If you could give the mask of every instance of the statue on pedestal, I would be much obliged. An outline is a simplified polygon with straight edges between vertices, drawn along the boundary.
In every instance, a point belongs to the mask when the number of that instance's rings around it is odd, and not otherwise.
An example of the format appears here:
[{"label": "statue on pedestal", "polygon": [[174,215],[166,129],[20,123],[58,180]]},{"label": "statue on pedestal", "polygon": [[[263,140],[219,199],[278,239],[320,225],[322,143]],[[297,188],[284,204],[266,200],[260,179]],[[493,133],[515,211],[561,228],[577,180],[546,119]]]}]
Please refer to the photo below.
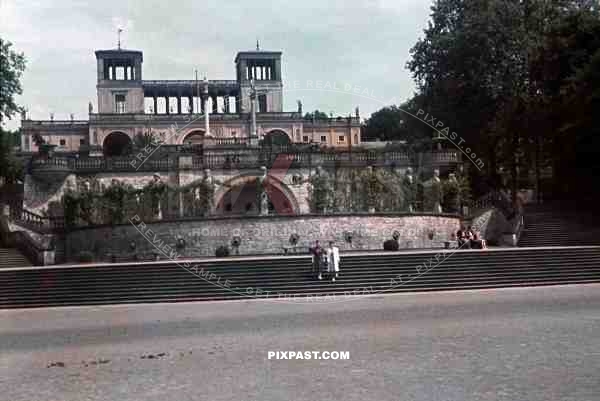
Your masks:
[{"label": "statue on pedestal", "polygon": [[330,210],[331,204],[332,202],[333,186],[330,178],[326,171],[320,166],[318,166],[315,174],[310,178],[311,190],[311,195],[310,199],[311,207],[311,211],[315,213],[325,213]]},{"label": "statue on pedestal", "polygon": [[93,113],[93,105],[91,101],[90,101],[88,105],[88,109],[90,115],[91,114]]},{"label": "statue on pedestal", "polygon": [[435,169],[433,173],[433,177],[429,180],[424,183],[423,188],[423,207],[424,211],[439,213],[442,211],[441,205],[442,201],[442,187],[441,182],[439,176],[439,170]]},{"label": "statue on pedestal", "polygon": [[297,111],[301,116],[302,114],[302,102],[299,100],[297,100],[297,107],[298,105]]},{"label": "statue on pedestal", "polygon": [[406,170],[404,177],[402,181],[402,185],[404,196],[404,209],[411,213],[413,213],[415,210],[416,192],[417,194],[416,184],[412,168],[408,167]]},{"label": "statue on pedestal", "polygon": [[268,215],[269,213],[269,201],[268,196],[266,192],[262,192],[260,196],[260,214],[264,216]]}]

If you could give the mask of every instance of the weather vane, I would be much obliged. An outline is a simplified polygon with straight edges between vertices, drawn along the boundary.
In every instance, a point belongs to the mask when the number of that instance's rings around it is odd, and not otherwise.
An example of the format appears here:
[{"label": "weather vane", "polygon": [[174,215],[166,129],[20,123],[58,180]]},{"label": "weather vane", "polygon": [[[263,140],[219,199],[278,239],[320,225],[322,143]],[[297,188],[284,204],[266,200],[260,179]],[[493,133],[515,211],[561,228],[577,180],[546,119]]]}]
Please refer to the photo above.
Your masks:
[{"label": "weather vane", "polygon": [[120,28],[118,28],[118,50],[121,50],[121,41],[120,36],[121,38],[121,32],[124,30]]}]

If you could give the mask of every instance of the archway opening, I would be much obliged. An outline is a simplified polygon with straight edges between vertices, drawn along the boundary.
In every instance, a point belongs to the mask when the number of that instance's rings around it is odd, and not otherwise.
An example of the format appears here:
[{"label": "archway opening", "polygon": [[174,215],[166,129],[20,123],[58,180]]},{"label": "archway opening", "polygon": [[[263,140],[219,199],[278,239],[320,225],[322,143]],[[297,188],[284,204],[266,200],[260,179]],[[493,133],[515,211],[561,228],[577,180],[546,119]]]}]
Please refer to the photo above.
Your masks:
[{"label": "archway opening", "polygon": [[272,130],[265,134],[263,142],[265,146],[282,146],[289,145],[291,142],[289,137],[285,131],[279,130]]},{"label": "archway opening", "polygon": [[260,213],[261,203],[259,196],[260,192],[264,191],[267,195],[268,215],[289,215],[294,214],[293,204],[283,191],[268,181],[260,188],[257,180],[253,179],[246,182],[231,187],[222,197],[217,205],[216,210],[218,214],[233,215],[256,215]]},{"label": "archway opening", "polygon": [[204,131],[196,130],[187,134],[183,140],[183,144],[200,145],[204,143],[205,134]]},{"label": "archway opening", "polygon": [[126,134],[122,132],[113,132],[108,135],[104,140],[103,145],[103,154],[108,157],[118,156],[122,156],[131,154],[133,150],[133,146],[131,138]]}]

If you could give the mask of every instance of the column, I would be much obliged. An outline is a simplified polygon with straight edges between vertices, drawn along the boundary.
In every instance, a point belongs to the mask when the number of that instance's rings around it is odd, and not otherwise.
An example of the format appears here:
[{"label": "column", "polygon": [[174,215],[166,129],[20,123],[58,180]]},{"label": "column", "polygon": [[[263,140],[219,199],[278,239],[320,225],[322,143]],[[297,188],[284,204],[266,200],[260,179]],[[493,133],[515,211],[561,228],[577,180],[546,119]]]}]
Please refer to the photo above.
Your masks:
[{"label": "column", "polygon": [[179,94],[177,97],[177,114],[182,114],[181,105],[181,97]]},{"label": "column", "polygon": [[209,95],[205,95],[203,100],[204,106],[204,121],[205,137],[209,137],[210,136],[209,117],[209,112],[208,114],[209,107],[208,103],[209,99]]},{"label": "column", "polygon": [[157,109],[157,97],[155,96],[153,96],[154,110],[154,114],[158,114]]},{"label": "column", "polygon": [[230,95],[228,94],[226,94],[224,98],[224,112],[227,114],[231,113],[230,112]]},{"label": "column", "polygon": [[204,121],[205,133],[205,137],[209,137],[211,136],[210,132],[208,106],[209,93],[208,88],[208,81],[206,77],[204,79],[203,91],[202,95],[204,102]]},{"label": "column", "polygon": [[235,95],[235,105],[236,113],[239,114],[242,112],[241,97],[239,93]]},{"label": "column", "polygon": [[218,112],[217,97],[218,96],[215,95],[211,96],[212,102],[212,113],[216,113]]},{"label": "column", "polygon": [[276,80],[281,80],[281,60],[275,60],[274,76],[273,79]]},{"label": "column", "polygon": [[193,98],[192,96],[188,96],[188,111],[191,115],[193,112]]},{"label": "column", "polygon": [[135,62],[134,73],[134,79],[137,80],[141,80],[142,78],[142,72],[140,59]]},{"label": "column", "polygon": [[167,115],[170,114],[170,100],[169,96],[167,96],[165,97],[166,113]]},{"label": "column", "polygon": [[256,94],[253,90],[250,97],[251,109],[251,137],[255,138],[257,137],[256,116]]}]

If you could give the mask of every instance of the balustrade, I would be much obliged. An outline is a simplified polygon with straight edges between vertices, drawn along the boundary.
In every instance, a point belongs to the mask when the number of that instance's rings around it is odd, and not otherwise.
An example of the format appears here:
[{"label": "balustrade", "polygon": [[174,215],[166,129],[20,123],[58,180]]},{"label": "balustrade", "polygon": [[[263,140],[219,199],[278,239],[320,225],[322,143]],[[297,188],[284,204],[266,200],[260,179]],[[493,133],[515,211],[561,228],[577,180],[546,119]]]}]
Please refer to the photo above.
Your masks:
[{"label": "balustrade", "polygon": [[[280,146],[271,148],[266,148],[214,151],[194,147],[194,156],[192,164],[181,168],[208,168],[212,169],[229,168],[253,168],[263,165],[270,167],[280,155],[287,155],[295,167],[305,167],[321,165],[328,166],[336,165],[340,166],[357,167],[367,166],[410,165],[416,163],[417,155],[402,151],[347,151],[327,152],[311,150],[298,150],[291,147]],[[42,170],[47,169],[60,169],[71,170],[75,172],[120,171],[165,171],[179,169],[179,164],[177,158],[179,153],[190,153],[183,151],[189,149],[189,145],[179,145],[174,149],[180,152],[158,152],[146,160],[140,160],[134,156],[105,158],[101,157],[82,157],[78,158],[58,157],[32,159],[32,169]],[[447,152],[437,152],[424,155],[425,160],[434,164],[449,164],[461,162],[461,155],[456,150]],[[236,144],[236,138],[218,138],[221,144]]]}]

